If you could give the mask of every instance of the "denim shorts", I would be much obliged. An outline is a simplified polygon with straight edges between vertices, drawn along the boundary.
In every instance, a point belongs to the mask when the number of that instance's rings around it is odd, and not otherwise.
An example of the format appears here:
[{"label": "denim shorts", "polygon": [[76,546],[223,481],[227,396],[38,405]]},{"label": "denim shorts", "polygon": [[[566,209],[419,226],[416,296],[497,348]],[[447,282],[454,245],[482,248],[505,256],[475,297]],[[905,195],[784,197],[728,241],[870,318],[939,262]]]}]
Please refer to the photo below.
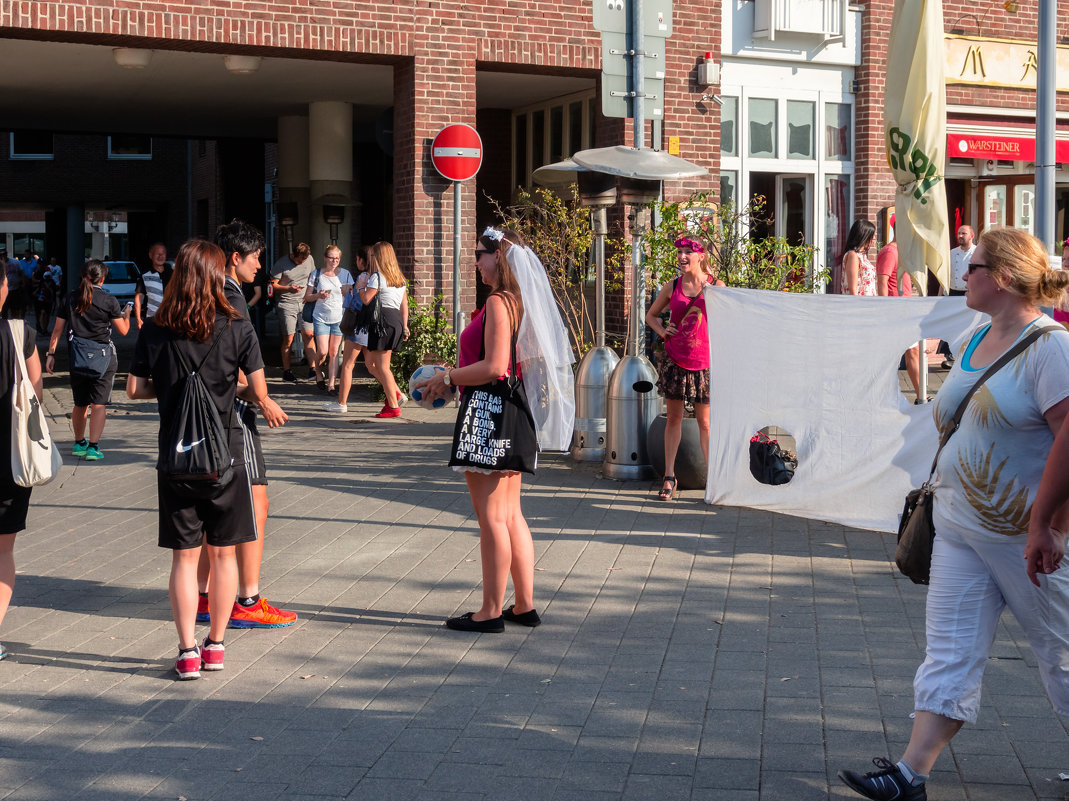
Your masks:
[{"label": "denim shorts", "polygon": [[341,336],[340,322],[330,324],[326,323],[322,323],[318,321],[313,321],[313,334],[316,336],[332,335]]}]

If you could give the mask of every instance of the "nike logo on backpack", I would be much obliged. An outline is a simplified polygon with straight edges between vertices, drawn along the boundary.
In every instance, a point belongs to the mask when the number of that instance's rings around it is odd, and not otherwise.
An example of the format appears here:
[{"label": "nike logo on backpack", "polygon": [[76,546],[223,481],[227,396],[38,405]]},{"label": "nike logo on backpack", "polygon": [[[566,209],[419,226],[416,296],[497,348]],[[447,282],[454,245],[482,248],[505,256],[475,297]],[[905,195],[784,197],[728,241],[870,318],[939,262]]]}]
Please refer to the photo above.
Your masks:
[{"label": "nike logo on backpack", "polygon": [[204,442],[204,438],[202,438],[187,445],[186,445],[180,440],[176,447],[176,452],[183,453],[188,452],[195,446]]}]

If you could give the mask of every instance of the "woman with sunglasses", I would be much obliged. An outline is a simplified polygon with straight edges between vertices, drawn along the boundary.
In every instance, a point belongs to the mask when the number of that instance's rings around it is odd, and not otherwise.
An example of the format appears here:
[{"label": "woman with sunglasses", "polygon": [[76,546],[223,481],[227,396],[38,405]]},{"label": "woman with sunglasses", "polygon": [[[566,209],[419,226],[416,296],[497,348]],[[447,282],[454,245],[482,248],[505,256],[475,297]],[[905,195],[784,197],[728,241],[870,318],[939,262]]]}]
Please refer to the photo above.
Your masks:
[{"label": "woman with sunglasses", "polygon": [[[965,304],[991,318],[966,341],[932,405],[936,428],[945,436],[957,408],[987,368],[1023,337],[1040,328],[1048,330],[987,380],[970,399],[958,427],[939,454],[935,477],[934,540],[926,614],[926,658],[914,677],[915,714],[908,746],[897,764],[877,756],[877,770],[867,774],[841,770],[840,779],[866,799],[925,800],[925,783],[940,753],[965,723],[977,720],[982,677],[1003,608],[1008,607],[1024,631],[1036,659],[1047,694],[1059,715],[1069,715],[1069,571],[1058,569],[1065,536],[1049,537],[1050,522],[1066,497],[1061,495],[1032,527],[1048,526],[1046,543],[1029,530],[1029,515],[1052,444],[1069,411],[1069,334],[1039,310],[1040,305],[1061,305],[1069,285],[1069,273],[1050,270],[1046,249],[1038,239],[1021,230],[1004,228],[985,231],[972,255],[966,277]],[[1036,576],[1038,566],[1052,569]],[[1055,527],[1064,532],[1064,519]]]},{"label": "woman with sunglasses", "polygon": [[[667,422],[664,435],[665,471],[659,497],[663,501],[671,501],[676,493],[675,461],[681,439],[685,403],[692,404],[699,429],[703,456],[708,462],[709,413],[709,344],[704,293],[705,285],[724,286],[723,282],[715,278],[709,256],[704,245],[694,238],[683,236],[675,241],[680,276],[662,287],[646,314],[646,324],[664,340],[665,351],[658,368],[657,387],[666,400]],[[668,323],[664,323],[660,317],[666,308],[670,311]]]}]

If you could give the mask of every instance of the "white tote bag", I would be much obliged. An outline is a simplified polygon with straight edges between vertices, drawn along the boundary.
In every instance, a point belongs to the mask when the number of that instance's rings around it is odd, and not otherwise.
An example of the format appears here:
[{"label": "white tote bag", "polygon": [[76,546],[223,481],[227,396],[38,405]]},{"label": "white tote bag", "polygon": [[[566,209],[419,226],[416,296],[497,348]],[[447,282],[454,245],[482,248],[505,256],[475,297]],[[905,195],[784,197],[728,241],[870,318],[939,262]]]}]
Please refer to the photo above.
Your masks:
[{"label": "white tote bag", "polygon": [[44,411],[39,402],[31,382],[27,376],[25,359],[23,354],[24,324],[22,320],[8,320],[15,353],[15,376],[12,391],[11,431],[12,445],[12,472],[15,483],[20,486],[29,487],[47,484],[57,476],[62,465],[62,458],[49,433]]}]

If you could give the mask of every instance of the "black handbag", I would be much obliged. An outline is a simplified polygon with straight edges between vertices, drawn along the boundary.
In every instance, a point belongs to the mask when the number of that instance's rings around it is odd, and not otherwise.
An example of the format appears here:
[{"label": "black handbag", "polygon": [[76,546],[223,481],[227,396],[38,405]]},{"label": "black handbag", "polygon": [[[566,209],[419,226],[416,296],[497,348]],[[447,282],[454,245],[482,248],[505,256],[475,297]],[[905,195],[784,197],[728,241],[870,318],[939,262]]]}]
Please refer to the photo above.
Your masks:
[{"label": "black handbag", "polygon": [[960,424],[964,412],[975,393],[989,378],[1028,347],[1045,332],[1063,330],[1060,326],[1045,326],[1032,332],[1005,353],[987,369],[962,399],[942,437],[934,458],[928,479],[922,486],[907,493],[899,525],[895,561],[900,572],[916,584],[929,585],[931,563],[935,532],[933,521],[933,510],[935,495],[935,487],[932,482],[940,453]]},{"label": "black handbag", "polygon": [[[313,323],[313,313],[317,300],[312,300],[304,303],[301,314],[303,321],[310,324]],[[320,273],[320,269],[317,269],[315,275],[314,291],[319,292]]]},{"label": "black handbag", "polygon": [[68,340],[71,374],[89,378],[100,379],[107,373],[111,363],[112,347],[110,343],[102,343],[74,335],[72,329],[68,335]]},{"label": "black handbag", "polygon": [[750,461],[750,471],[756,480],[762,483],[772,485],[783,485],[792,479],[797,468],[798,462],[796,456],[788,450],[782,449],[776,440],[771,439],[759,431],[750,441],[749,451]]},{"label": "black handbag", "polygon": [[362,308],[355,312],[354,326],[355,330],[368,330],[369,332],[378,328],[381,316],[380,299],[378,291],[373,298],[368,302],[363,304]]},{"label": "black handbag", "polygon": [[[516,377],[515,347],[516,341],[514,332],[511,343],[510,368],[509,375],[480,386],[465,387],[460,403],[449,462],[450,466],[475,468],[483,470],[534,473],[537,451],[537,438],[533,419],[522,380]],[[480,346],[480,361],[485,357],[485,341]],[[485,317],[483,334],[485,338]]]}]

